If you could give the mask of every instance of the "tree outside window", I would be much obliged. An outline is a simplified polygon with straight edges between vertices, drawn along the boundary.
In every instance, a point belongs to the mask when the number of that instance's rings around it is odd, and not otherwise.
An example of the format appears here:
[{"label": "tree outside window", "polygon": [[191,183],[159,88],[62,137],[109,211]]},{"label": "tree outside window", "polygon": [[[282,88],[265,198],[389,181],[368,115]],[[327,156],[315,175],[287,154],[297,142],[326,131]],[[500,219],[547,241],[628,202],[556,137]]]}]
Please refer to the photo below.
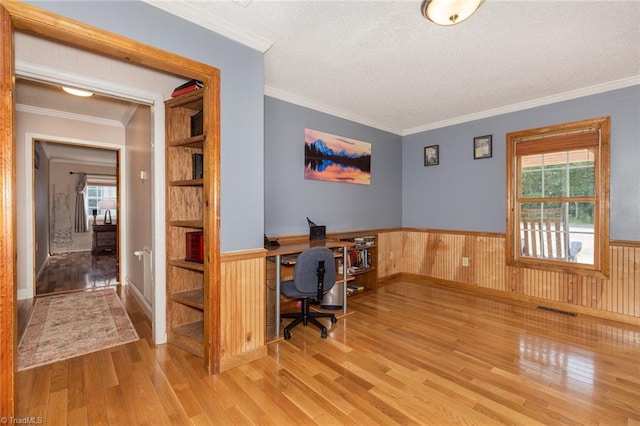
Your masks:
[{"label": "tree outside window", "polygon": [[508,175],[507,250],[507,263],[511,265],[579,272],[599,276],[608,274],[609,214],[609,117],[507,134]]}]

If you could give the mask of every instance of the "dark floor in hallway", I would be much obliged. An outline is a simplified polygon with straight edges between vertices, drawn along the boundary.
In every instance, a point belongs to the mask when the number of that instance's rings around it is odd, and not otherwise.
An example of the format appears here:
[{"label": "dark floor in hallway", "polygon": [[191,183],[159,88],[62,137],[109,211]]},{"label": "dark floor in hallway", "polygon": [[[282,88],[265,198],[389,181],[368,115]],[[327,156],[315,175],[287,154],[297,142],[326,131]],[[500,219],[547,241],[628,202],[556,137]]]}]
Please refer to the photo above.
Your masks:
[{"label": "dark floor in hallway", "polygon": [[112,286],[118,284],[118,259],[115,253],[93,254],[87,251],[51,256],[47,265],[36,282],[36,296],[40,296],[53,293],[83,290]]}]

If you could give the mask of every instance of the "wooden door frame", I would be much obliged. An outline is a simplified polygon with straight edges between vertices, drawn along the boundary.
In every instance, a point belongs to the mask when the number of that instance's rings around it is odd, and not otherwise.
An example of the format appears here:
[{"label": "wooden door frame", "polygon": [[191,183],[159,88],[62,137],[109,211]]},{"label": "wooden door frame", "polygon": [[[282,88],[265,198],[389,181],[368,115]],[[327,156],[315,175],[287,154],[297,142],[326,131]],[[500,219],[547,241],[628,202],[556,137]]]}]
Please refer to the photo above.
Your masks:
[{"label": "wooden door frame", "polygon": [[[215,68],[129,39],[14,0],[0,0],[0,33],[2,50],[0,61],[2,104],[0,111],[0,416],[15,416],[16,392],[15,382],[17,349],[16,272],[16,247],[14,241],[16,236],[15,135],[15,75],[13,44],[13,32],[18,30],[68,45],[79,47],[91,52],[155,69],[203,81],[205,86],[204,101],[208,106],[208,120],[212,131],[207,135],[211,143],[212,163],[220,165],[219,114],[220,71]],[[203,195],[208,201],[210,233],[209,244],[209,298],[207,305],[210,326],[207,368],[210,373],[217,373],[219,368],[220,326],[219,322],[220,268],[219,220],[220,176],[219,167],[213,167],[208,193]]]}]

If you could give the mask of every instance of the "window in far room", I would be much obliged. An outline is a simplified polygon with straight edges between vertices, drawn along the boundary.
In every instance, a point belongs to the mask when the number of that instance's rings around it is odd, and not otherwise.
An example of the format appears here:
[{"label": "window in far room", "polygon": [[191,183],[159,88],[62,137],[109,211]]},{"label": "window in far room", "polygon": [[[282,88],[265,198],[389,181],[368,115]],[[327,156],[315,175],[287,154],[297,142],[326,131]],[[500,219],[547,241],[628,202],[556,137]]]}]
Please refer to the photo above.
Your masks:
[{"label": "window in far room", "polygon": [[609,232],[609,153],[610,119],[607,117],[512,133],[507,134],[507,208],[507,265],[581,273],[596,276],[608,276]]},{"label": "window in far room", "polygon": [[116,206],[117,200],[117,190],[115,178],[113,180],[102,177],[93,180],[89,175],[86,193],[88,217],[92,218],[95,210],[98,223],[101,223],[104,219],[107,208],[114,223],[117,217],[117,210]]}]

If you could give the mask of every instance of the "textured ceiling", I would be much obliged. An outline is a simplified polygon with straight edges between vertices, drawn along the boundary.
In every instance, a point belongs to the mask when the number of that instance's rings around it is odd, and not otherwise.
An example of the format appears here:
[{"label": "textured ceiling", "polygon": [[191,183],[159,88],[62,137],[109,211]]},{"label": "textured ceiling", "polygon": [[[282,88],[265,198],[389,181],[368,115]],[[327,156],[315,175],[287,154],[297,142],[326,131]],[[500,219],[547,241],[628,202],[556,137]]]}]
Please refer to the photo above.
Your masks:
[{"label": "textured ceiling", "polygon": [[260,50],[265,50],[265,94],[277,97],[401,134],[411,133],[425,129],[557,100],[640,83],[640,1],[486,1],[470,19],[456,26],[440,27],[424,19],[419,12],[420,1],[275,1],[269,0],[169,1],[144,0],[153,5]]}]

